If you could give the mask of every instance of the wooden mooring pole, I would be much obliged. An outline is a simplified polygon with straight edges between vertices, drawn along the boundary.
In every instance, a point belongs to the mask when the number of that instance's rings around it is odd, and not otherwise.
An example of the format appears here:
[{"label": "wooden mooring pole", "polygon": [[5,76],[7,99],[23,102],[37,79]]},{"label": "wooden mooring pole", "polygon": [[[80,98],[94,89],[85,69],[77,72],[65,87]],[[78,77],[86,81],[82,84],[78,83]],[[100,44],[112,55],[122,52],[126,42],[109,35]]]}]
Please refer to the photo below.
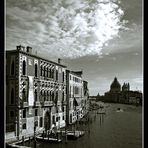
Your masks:
[{"label": "wooden mooring pole", "polygon": [[22,143],[24,147],[24,136],[22,136]]}]

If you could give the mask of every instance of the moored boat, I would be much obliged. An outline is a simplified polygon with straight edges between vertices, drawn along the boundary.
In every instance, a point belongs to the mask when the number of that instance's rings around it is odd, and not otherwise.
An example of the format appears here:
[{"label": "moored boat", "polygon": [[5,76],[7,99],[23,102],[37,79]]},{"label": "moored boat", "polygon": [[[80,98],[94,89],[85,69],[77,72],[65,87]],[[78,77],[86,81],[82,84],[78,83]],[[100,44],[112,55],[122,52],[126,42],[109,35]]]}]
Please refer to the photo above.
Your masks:
[{"label": "moored boat", "polygon": [[74,140],[78,139],[78,138],[83,136],[85,133],[84,131],[68,131],[67,134],[67,138],[70,140]]},{"label": "moored boat", "polygon": [[123,109],[119,108],[117,108],[116,112],[123,112]]},{"label": "moored boat", "polygon": [[36,136],[36,138],[37,140],[46,142],[57,143],[62,142],[62,139],[58,138],[44,137],[40,136]]}]

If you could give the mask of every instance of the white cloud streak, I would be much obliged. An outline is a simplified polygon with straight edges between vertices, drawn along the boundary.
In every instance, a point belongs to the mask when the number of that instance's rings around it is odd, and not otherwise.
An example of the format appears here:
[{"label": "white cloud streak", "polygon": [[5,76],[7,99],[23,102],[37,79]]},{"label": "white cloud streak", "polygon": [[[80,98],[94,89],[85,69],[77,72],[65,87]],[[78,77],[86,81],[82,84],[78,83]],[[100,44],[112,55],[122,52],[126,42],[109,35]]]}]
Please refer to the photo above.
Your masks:
[{"label": "white cloud streak", "polygon": [[42,52],[49,56],[60,57],[71,58],[75,58],[88,55],[93,55],[97,54],[100,55],[102,48],[106,45],[108,41],[119,35],[119,30],[125,29],[125,25],[126,21],[122,20],[121,22],[122,17],[124,14],[123,10],[119,6],[120,1],[116,0],[78,0],[80,1],[72,0],[61,0],[57,1],[53,0],[29,0],[31,1],[25,0],[6,0],[7,8],[6,12],[7,16],[7,30],[6,34],[7,36],[6,41],[7,49],[11,49],[19,44],[23,44],[27,46],[28,44],[37,50],[42,50]]}]

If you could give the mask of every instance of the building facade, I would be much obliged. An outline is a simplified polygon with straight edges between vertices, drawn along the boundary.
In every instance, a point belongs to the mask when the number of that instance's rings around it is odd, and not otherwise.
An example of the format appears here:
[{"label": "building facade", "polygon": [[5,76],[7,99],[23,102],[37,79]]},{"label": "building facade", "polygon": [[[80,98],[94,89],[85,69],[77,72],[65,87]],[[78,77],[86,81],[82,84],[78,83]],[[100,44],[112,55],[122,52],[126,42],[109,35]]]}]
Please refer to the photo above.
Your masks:
[{"label": "building facade", "polygon": [[111,83],[109,92],[106,92],[105,95],[105,101],[110,102],[119,102],[121,89],[121,86],[116,77],[115,77],[112,83]]},{"label": "building facade", "polygon": [[85,116],[89,111],[89,95],[88,82],[83,80],[83,90],[84,96],[82,104],[83,116]]},{"label": "building facade", "polygon": [[6,138],[10,139],[14,138],[19,139],[23,136],[27,137],[33,135],[35,129],[39,131],[52,129],[56,127],[58,129],[65,126],[66,114],[66,67],[58,63],[53,62],[42,58],[32,54],[32,48],[30,47],[25,48],[21,46],[17,46],[17,50],[7,51],[6,54]]},{"label": "building facade", "polygon": [[83,88],[82,72],[77,72],[66,70],[66,76],[67,88],[66,92],[67,96],[67,124],[71,124],[75,123],[75,122],[83,117],[83,112],[82,108],[84,99]]}]

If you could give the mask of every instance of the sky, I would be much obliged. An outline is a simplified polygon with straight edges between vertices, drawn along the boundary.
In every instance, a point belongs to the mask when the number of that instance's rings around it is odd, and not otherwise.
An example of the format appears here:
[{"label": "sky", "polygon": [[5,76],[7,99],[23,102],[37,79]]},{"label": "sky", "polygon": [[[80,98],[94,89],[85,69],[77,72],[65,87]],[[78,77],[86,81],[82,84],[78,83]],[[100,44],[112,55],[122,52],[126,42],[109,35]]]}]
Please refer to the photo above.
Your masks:
[{"label": "sky", "polygon": [[68,69],[77,71],[82,69],[83,73],[83,77],[88,83],[90,95],[95,95],[99,94],[102,95],[110,89],[110,85],[116,75],[121,85],[125,82],[129,82],[131,90],[138,90],[143,91],[143,40],[142,36],[143,34],[142,11],[142,0],[55,0],[6,0],[6,50],[15,50],[17,45],[28,46],[32,46],[34,54],[55,61],[59,58],[62,58],[61,63],[67,66]]}]

